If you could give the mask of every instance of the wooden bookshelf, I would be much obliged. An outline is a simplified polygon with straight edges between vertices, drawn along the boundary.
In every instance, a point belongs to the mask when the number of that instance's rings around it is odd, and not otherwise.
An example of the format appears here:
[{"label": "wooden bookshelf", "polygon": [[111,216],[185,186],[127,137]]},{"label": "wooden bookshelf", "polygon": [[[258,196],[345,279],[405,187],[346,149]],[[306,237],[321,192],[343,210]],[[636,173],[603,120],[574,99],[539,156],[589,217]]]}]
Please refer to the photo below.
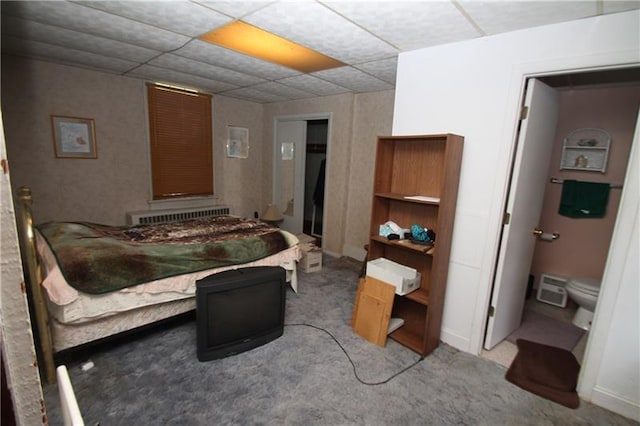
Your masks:
[{"label": "wooden bookshelf", "polygon": [[[450,251],[456,205],[464,137],[451,134],[434,135],[378,137],[368,254],[368,260],[384,257],[395,262],[414,268],[421,274],[421,288],[403,296],[395,295],[392,316],[404,319],[405,324],[391,334],[391,338],[423,355],[427,355],[437,347],[439,342]],[[435,231],[436,237],[434,246],[418,244],[409,240],[390,240],[379,235],[379,226],[391,220],[404,229],[416,224]]]}]

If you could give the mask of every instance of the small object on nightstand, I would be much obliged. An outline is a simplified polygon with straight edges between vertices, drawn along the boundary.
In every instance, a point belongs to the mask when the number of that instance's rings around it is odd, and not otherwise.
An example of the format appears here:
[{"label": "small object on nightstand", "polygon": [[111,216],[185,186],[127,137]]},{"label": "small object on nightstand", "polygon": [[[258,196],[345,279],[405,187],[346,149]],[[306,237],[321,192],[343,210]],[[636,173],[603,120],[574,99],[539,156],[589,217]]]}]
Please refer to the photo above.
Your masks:
[{"label": "small object on nightstand", "polygon": [[283,220],[283,217],[276,206],[272,204],[268,204],[265,208],[262,213],[261,220],[272,225],[277,226],[277,224]]}]

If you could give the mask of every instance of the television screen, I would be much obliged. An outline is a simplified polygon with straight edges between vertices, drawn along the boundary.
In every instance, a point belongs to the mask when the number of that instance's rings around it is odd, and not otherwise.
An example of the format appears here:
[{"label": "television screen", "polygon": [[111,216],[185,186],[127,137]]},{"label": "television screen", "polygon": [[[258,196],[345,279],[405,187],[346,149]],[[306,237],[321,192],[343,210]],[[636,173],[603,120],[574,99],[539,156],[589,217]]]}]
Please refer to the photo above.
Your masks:
[{"label": "television screen", "polygon": [[197,344],[198,360],[205,361],[221,358],[251,349],[269,342],[282,335],[284,324],[284,312],[286,296],[286,273],[282,267],[252,267],[228,271],[208,276],[196,282],[197,326]]}]

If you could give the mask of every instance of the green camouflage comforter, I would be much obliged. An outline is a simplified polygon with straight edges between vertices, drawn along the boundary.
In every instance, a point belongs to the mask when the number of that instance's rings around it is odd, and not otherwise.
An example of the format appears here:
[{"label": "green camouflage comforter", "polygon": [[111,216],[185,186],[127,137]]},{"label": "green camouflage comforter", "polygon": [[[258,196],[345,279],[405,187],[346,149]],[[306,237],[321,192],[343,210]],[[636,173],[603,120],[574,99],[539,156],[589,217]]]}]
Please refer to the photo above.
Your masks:
[{"label": "green camouflage comforter", "polygon": [[227,265],[243,264],[269,256],[287,248],[285,237],[277,228],[259,221],[229,216],[219,216],[164,224],[115,227],[84,222],[51,222],[40,225],[38,229],[51,248],[68,283],[78,291],[94,294],[101,294],[159,279]]}]

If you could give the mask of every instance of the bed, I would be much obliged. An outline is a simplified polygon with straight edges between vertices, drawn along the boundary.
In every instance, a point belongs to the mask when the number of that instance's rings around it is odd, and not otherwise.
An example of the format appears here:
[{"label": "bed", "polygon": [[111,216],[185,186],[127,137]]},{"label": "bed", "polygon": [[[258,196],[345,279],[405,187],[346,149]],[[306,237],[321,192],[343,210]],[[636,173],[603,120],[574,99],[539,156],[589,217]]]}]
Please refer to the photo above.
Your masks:
[{"label": "bed", "polygon": [[18,192],[19,207],[18,221],[28,288],[33,303],[45,375],[48,382],[55,380],[54,354],[186,313],[195,309],[195,281],[212,274],[241,267],[258,266],[282,266],[292,289],[297,292],[297,262],[301,256],[297,236],[260,221],[230,216],[223,216],[161,224],[114,227],[84,222],[54,222],[33,226],[31,190],[23,187]]}]

